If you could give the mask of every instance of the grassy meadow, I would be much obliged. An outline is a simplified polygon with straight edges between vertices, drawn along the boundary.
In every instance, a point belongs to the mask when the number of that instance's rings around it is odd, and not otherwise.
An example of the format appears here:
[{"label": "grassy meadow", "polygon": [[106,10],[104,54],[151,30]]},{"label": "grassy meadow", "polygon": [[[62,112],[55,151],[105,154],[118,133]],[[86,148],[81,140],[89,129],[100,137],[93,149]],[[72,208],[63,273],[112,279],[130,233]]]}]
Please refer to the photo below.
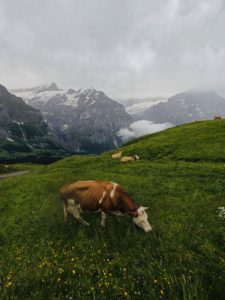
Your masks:
[{"label": "grassy meadow", "polygon": [[[18,177],[5,179],[0,182],[0,299],[140,299],[214,299],[225,299],[225,218],[218,215],[218,207],[225,207],[225,120],[191,123],[138,139],[121,147],[125,154],[138,154],[142,158],[134,163],[124,164],[111,159],[112,152],[105,153],[100,156],[73,156],[44,167],[34,167],[31,173]],[[64,225],[62,205],[58,195],[58,190],[64,183],[89,179],[99,179],[113,181],[121,184],[137,203],[148,207],[149,223],[153,226],[153,233],[146,234],[135,226],[128,216],[122,217],[108,216],[106,228],[101,228],[100,223],[101,219],[99,214],[83,214],[85,220],[92,224],[88,228],[72,219],[70,224]]]},{"label": "grassy meadow", "polygon": [[28,163],[22,163],[20,164],[0,164],[0,175],[8,174],[10,173],[22,171],[32,171],[41,169],[44,166],[40,164]]}]

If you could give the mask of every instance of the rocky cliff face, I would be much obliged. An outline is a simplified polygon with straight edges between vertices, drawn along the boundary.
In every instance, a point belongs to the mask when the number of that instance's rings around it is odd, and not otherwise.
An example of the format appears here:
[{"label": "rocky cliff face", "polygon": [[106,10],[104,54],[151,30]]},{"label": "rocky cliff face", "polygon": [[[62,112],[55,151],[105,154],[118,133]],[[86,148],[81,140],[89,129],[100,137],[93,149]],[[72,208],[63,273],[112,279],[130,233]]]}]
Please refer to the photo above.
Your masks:
[{"label": "rocky cliff face", "polygon": [[145,119],[160,123],[168,122],[175,125],[181,124],[189,122],[196,120],[208,119],[212,119],[216,115],[225,116],[225,98],[219,96],[214,92],[188,92],[180,93],[168,99],[168,101],[164,103],[160,103],[150,108],[143,113],[141,117]]},{"label": "rocky cliff face", "polygon": [[45,153],[47,156],[64,155],[65,151],[56,141],[48,126],[44,120],[40,111],[26,104],[23,100],[8,92],[8,91],[4,86],[0,85],[0,159],[6,157],[11,158],[19,156],[23,157],[31,155],[40,155]]},{"label": "rocky cliff face", "polygon": [[102,91],[98,91],[92,88],[84,90],[82,89],[77,90],[71,89],[65,91],[58,88],[55,84],[27,90],[18,90],[14,92],[28,103],[34,107],[40,109],[46,121],[60,141],[66,148],[74,152],[80,152],[97,153],[114,148],[121,144],[123,140],[116,134],[120,129],[129,125],[132,121],[131,116],[126,113],[124,106],[109,98]]}]

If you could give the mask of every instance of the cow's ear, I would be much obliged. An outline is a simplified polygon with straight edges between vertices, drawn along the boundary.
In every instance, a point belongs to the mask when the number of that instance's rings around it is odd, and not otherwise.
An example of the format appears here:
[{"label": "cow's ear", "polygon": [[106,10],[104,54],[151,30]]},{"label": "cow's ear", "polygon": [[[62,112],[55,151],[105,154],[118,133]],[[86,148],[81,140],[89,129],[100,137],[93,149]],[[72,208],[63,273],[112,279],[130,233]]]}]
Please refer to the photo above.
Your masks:
[{"label": "cow's ear", "polygon": [[137,217],[138,215],[138,211],[137,210],[133,212],[128,212],[129,215],[133,217]]},{"label": "cow's ear", "polygon": [[149,209],[149,207],[143,207],[144,211],[145,210]]}]

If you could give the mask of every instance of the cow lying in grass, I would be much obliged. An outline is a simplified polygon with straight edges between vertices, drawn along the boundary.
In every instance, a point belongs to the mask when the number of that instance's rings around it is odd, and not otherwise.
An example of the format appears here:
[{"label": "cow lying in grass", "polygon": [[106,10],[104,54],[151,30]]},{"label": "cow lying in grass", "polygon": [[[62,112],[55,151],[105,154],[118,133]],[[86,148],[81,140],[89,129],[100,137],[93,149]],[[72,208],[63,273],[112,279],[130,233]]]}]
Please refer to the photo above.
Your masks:
[{"label": "cow lying in grass", "polygon": [[131,156],[125,156],[121,157],[120,161],[124,163],[131,162],[133,162],[140,159],[138,155],[133,155]]},{"label": "cow lying in grass", "polygon": [[120,161],[124,163],[125,161],[125,163],[130,162],[135,162],[133,161],[138,160],[141,158],[137,155],[127,156],[122,156],[122,151],[119,152],[112,155],[112,159],[120,159]]},{"label": "cow lying in grass", "polygon": [[85,225],[90,225],[81,216],[81,212],[85,211],[94,212],[100,212],[102,220],[101,219],[101,224],[104,228],[107,214],[111,213],[117,215],[122,215],[127,214],[132,217],[134,223],[145,231],[146,233],[152,230],[152,229],[148,221],[148,217],[145,211],[148,208],[137,205],[128,195],[121,186],[115,183],[103,181],[79,181],[64,185],[59,191],[61,198],[63,202],[64,210],[64,219],[66,223],[70,215],[71,215]]},{"label": "cow lying in grass", "polygon": [[120,159],[122,156],[122,151],[119,152],[112,155],[112,159]]}]

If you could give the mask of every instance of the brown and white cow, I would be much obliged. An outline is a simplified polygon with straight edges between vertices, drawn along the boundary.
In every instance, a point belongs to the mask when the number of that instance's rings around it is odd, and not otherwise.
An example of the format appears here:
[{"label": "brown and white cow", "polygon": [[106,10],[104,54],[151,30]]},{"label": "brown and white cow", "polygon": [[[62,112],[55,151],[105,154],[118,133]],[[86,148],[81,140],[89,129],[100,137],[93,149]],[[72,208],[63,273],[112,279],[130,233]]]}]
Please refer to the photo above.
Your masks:
[{"label": "brown and white cow", "polygon": [[145,231],[146,233],[152,230],[152,228],[148,221],[148,217],[145,211],[146,211],[147,207],[143,207],[136,204],[132,199],[124,190],[119,184],[111,182],[103,181],[88,181],[80,181],[67,184],[61,187],[59,192],[64,206],[64,219],[66,223],[70,215],[71,215],[85,225],[90,225],[81,216],[81,212],[85,211],[94,212],[100,212],[102,220],[101,219],[101,224],[104,228],[107,214],[111,213],[117,215],[122,215],[127,214],[131,216],[134,223]]}]

